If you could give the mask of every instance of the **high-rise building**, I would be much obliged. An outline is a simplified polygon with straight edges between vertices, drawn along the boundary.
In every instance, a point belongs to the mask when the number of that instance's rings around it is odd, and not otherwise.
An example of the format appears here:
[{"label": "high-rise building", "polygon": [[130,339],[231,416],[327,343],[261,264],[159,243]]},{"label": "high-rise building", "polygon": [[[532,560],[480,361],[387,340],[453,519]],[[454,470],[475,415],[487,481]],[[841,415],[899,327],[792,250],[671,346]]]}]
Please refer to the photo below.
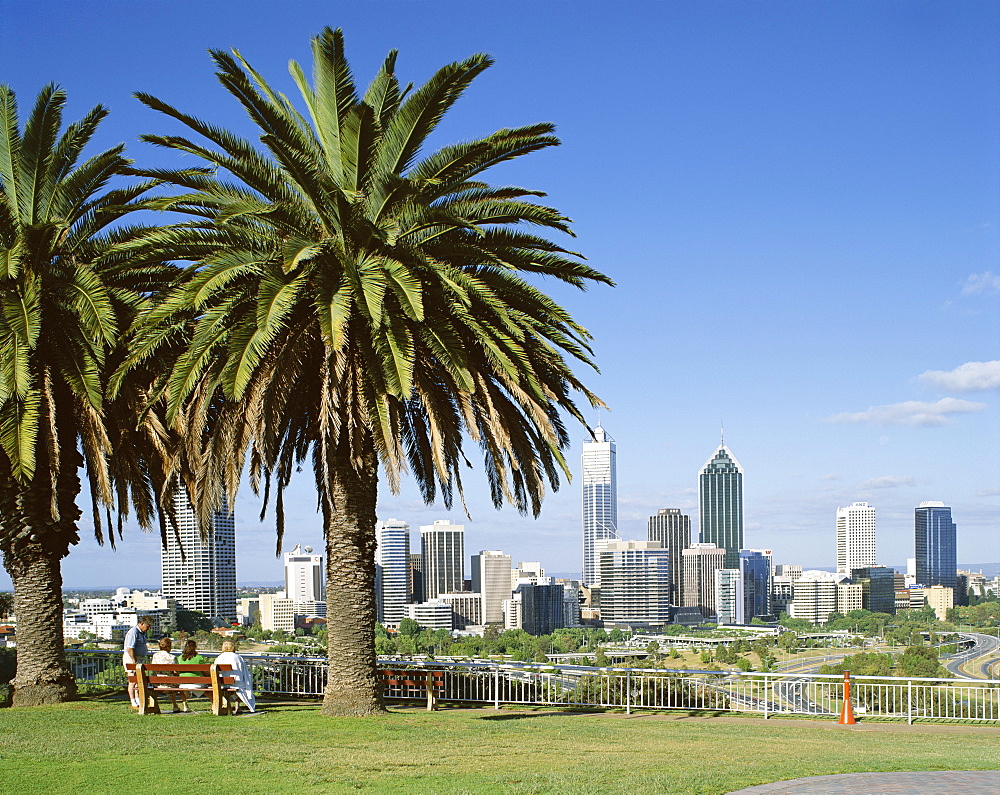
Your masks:
[{"label": "high-rise building", "polygon": [[479,626],[484,624],[482,611],[483,605],[481,593],[465,592],[458,593],[440,593],[436,600],[448,603],[452,608],[452,629],[463,630],[470,626]]},{"label": "high-rise building", "polygon": [[658,509],[657,514],[649,517],[647,534],[650,541],[659,541],[664,549],[670,551],[670,573],[671,577],[670,588],[671,605],[678,606],[683,605],[683,562],[682,551],[691,546],[691,530],[690,517],[684,514],[677,508]]},{"label": "high-rise building", "polygon": [[531,635],[537,636],[550,634],[556,629],[563,627],[563,586],[553,582],[551,578],[545,578],[548,582],[536,584],[520,584],[512,598],[520,602],[520,628]]},{"label": "high-rise building", "polygon": [[851,570],[851,578],[853,582],[862,586],[862,608],[870,611],[891,614],[895,613],[895,584],[896,574],[895,570],[884,566],[874,566]]},{"label": "high-rise building", "polygon": [[298,543],[291,552],[285,554],[285,589],[287,597],[297,604],[305,604],[325,601],[325,580],[322,555],[314,555],[311,547],[302,548]]},{"label": "high-rise building", "polygon": [[854,569],[874,566],[876,562],[875,535],[875,507],[865,502],[854,502],[849,506],[838,508],[836,514],[837,573],[847,575]]},{"label": "high-rise building", "polygon": [[703,617],[710,618],[716,614],[715,593],[715,571],[724,568],[726,550],[718,547],[712,543],[702,543],[698,542],[682,552],[684,577],[684,606],[698,609]]},{"label": "high-rise building", "polygon": [[957,567],[956,526],[952,519],[951,508],[938,501],[921,502],[915,510],[915,532],[916,582],[921,585],[928,586],[940,585],[954,589],[957,584]]},{"label": "high-rise building", "polygon": [[556,584],[563,585],[563,626],[573,628],[581,626],[581,581],[569,579],[556,579]]},{"label": "high-rise building", "polygon": [[614,440],[599,424],[593,431],[593,440],[584,441],[582,456],[583,478],[583,583],[588,586],[597,585],[599,579],[597,541],[618,539],[617,523],[616,448]]},{"label": "high-rise building", "polygon": [[408,572],[410,587],[410,596],[408,602],[416,604],[424,601],[423,580],[423,567],[422,556],[419,552],[415,553],[409,554],[409,565]]},{"label": "high-rise building", "polygon": [[802,576],[796,579],[793,584],[793,599],[789,607],[790,617],[805,619],[815,624],[825,624],[830,614],[838,610],[838,585],[848,578],[843,575],[822,571],[810,570],[804,572]]},{"label": "high-rise building", "polygon": [[771,580],[772,558],[771,550],[744,549],[740,551],[740,564],[742,599],[742,604],[738,615],[740,623],[749,624],[755,617],[762,618],[771,617]]},{"label": "high-rise building", "polygon": [[784,575],[776,574],[772,577],[771,588],[771,604],[774,615],[780,617],[782,613],[788,613],[793,599],[793,587],[794,581],[790,576]]},{"label": "high-rise building", "polygon": [[742,598],[743,581],[740,569],[719,569],[714,572],[714,598],[716,613],[716,620],[718,624],[744,624]]},{"label": "high-rise building", "polygon": [[484,551],[472,557],[471,586],[473,591],[482,594],[482,624],[503,623],[503,601],[511,598],[512,589],[511,584],[512,558],[500,551]]},{"label": "high-rise building", "polygon": [[280,630],[291,633],[295,631],[295,611],[294,602],[282,592],[276,593],[262,593],[257,598],[261,628],[265,630],[276,631]]},{"label": "high-rise building", "polygon": [[447,520],[435,520],[434,525],[420,526],[422,567],[425,601],[433,600],[441,593],[456,593],[464,590],[464,525],[453,524]]},{"label": "high-rise building", "polygon": [[176,529],[168,522],[166,547],[161,550],[162,593],[164,597],[175,599],[178,607],[187,610],[198,611],[212,618],[220,618],[228,622],[236,619],[236,572],[234,515],[224,508],[213,515],[212,525],[204,542],[201,537],[195,512],[183,486],[175,494],[173,504]]},{"label": "high-rise building", "polygon": [[385,624],[396,626],[405,615],[403,605],[410,601],[410,530],[407,522],[395,519],[376,522],[376,563],[380,568],[380,584],[378,604],[379,609],[378,620]]},{"label": "high-rise building", "polygon": [[699,534],[701,543],[712,543],[725,551],[725,568],[739,568],[739,552],[744,543],[743,494],[743,470],[723,441],[712,456],[701,469],[699,477]]},{"label": "high-rise building", "polygon": [[634,626],[659,626],[669,623],[671,617],[670,602],[670,551],[663,548],[660,541],[606,541],[599,557],[601,615],[604,622]]}]

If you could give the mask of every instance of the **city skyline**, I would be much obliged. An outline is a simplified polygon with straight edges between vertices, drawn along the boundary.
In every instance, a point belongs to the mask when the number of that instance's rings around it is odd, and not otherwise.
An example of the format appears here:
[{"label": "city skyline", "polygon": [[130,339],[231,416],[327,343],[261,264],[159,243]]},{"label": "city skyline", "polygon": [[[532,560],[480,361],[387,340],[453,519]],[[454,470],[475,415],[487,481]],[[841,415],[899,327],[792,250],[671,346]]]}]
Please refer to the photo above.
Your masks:
[{"label": "city skyline", "polygon": [[[112,108],[97,144],[127,143],[129,155],[153,166],[168,166],[167,156],[135,141],[140,134],[177,132],[130,97],[136,89],[156,94],[214,123],[246,132],[246,121],[223,99],[205,49],[237,47],[276,86],[293,94],[287,60],[308,61],[308,38],[327,24],[344,27],[349,55],[359,75],[373,73],[389,49],[398,47],[400,75],[419,83],[444,62],[486,50],[497,60],[442,124],[438,145],[502,127],[551,120],[565,145],[501,168],[504,179],[547,192],[546,201],[571,218],[577,238],[564,241],[618,283],[579,294],[561,285],[544,285],[593,335],[599,373],[577,373],[612,411],[582,409],[590,425],[605,424],[618,442],[618,534],[624,539],[645,539],[647,519],[668,506],[697,517],[697,469],[712,449],[721,417],[744,470],[744,546],[773,549],[776,563],[835,566],[834,509],[864,500],[878,508],[878,562],[901,567],[914,553],[914,509],[923,501],[942,501],[953,510],[959,563],[1000,563],[1000,267],[997,203],[1000,5],[973,0],[960,4],[616,4],[614,12],[568,13],[562,4],[534,4],[530,20],[470,16],[464,4],[435,2],[436,15],[412,4],[383,3],[393,13],[373,14],[362,4],[295,3],[263,27],[251,1],[244,15],[181,0],[168,5],[118,5],[111,16],[99,4],[63,4],[54,16],[46,3],[6,4],[0,12],[0,79],[14,88],[24,109],[49,79],[68,90],[67,118],[78,118],[100,101]],[[464,474],[466,507],[425,506],[410,479],[397,497],[382,489],[378,517],[399,517],[415,528],[442,518],[465,525],[467,550],[502,549],[515,560],[541,560],[551,572],[580,569],[580,457],[587,430],[566,417],[571,444],[563,453],[575,478],[545,500],[539,520],[493,509],[474,445],[466,451],[476,468]],[[116,550],[96,546],[84,501],[80,543],[62,563],[65,586],[158,585],[159,539],[128,523]],[[279,581],[273,518],[258,523],[260,504],[245,483],[234,504],[240,581]],[[286,538],[325,552],[310,475],[302,472],[285,492]],[[116,41],[95,57],[87,41]]]}]

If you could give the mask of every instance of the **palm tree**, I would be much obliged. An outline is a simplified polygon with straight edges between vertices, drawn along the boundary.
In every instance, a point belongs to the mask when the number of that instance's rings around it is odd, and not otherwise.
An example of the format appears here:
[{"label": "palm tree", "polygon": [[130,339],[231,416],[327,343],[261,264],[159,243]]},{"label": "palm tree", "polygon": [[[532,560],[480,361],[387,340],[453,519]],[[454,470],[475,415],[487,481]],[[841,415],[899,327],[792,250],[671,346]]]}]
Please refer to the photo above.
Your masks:
[{"label": "palm tree", "polygon": [[[65,92],[50,84],[42,90],[21,131],[14,91],[0,85],[0,544],[4,565],[13,580],[18,645],[17,672],[12,682],[15,706],[55,702],[72,697],[76,688],[63,654],[61,560],[79,539],[77,498],[81,489],[80,469],[84,464],[95,509],[94,529],[99,542],[104,542],[100,508],[116,506],[123,518],[133,497],[140,521],[147,525],[156,513],[150,488],[165,481],[161,465],[136,455],[110,460],[114,435],[131,437],[142,449],[169,444],[168,434],[151,411],[140,424],[135,410],[150,401],[142,387],[143,370],[132,373],[114,407],[106,403],[102,394],[120,332],[147,300],[144,296],[163,286],[170,272],[155,264],[133,266],[118,255],[115,247],[143,230],[109,227],[137,207],[136,201],[153,183],[110,189],[107,184],[128,166],[121,144],[80,162],[81,155],[107,111],[100,105],[60,133]],[[109,430],[109,416],[133,411],[120,430]],[[113,544],[115,528],[107,528]]]},{"label": "palm tree", "polygon": [[445,66],[417,90],[399,85],[392,51],[364,95],[355,88],[340,32],[327,29],[312,41],[314,68],[311,86],[298,64],[290,65],[309,118],[275,90],[237,53],[211,51],[219,79],[258,126],[260,146],[143,93],[138,99],[178,121],[200,137],[146,135],[144,140],[201,158],[205,168],[141,172],[175,186],[176,194],[156,200],[158,208],[189,214],[192,220],[156,231],[127,250],[131,257],[190,261],[187,285],[146,317],[129,365],[161,355],[163,341],[190,340],[159,387],[174,411],[215,386],[234,407],[223,440],[212,438],[196,497],[204,519],[225,491],[232,498],[247,451],[254,486],[275,487],[279,551],[282,531],[282,492],[302,461],[311,460],[326,540],[329,673],[323,708],[325,714],[366,714],[383,709],[375,677],[374,523],[379,473],[395,493],[403,471],[411,472],[428,503],[440,493],[447,507],[462,490],[463,445],[468,439],[481,446],[494,502],[538,515],[543,494],[569,474],[561,451],[569,442],[561,411],[584,422],[571,394],[578,390],[595,406],[601,402],[576,379],[565,357],[591,365],[588,332],[526,278],[537,273],[577,286],[610,281],[570,252],[531,231],[530,227],[570,232],[566,217],[534,200],[541,192],[481,182],[480,175],[492,166],[559,143],[550,124],[512,128],[423,155],[425,140],[474,78],[492,63],[484,54]]}]

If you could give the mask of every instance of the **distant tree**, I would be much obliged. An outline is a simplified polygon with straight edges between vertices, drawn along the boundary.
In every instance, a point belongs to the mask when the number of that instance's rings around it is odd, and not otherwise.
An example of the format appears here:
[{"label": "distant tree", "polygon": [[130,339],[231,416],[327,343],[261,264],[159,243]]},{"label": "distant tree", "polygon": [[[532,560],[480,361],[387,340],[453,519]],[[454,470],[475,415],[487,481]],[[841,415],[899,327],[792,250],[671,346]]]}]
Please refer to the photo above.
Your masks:
[{"label": "distant tree", "polygon": [[417,621],[408,617],[405,617],[400,621],[398,630],[400,635],[407,636],[415,636],[420,633],[421,628]]},{"label": "distant tree", "polygon": [[194,634],[200,631],[210,631],[213,626],[212,621],[204,614],[198,611],[178,609],[176,612],[177,616],[176,623],[178,630],[189,634]]},{"label": "distant tree", "polygon": [[903,676],[926,677],[934,677],[951,676],[939,662],[937,649],[930,646],[912,646],[907,648],[899,658],[897,665]]}]

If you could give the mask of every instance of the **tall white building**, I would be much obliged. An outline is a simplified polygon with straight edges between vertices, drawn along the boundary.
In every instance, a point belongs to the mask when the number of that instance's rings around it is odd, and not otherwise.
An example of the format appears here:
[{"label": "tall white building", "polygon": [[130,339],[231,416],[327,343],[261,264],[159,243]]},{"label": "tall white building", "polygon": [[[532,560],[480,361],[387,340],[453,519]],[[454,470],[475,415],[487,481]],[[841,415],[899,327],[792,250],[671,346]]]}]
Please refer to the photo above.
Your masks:
[{"label": "tall white building", "polygon": [[593,431],[593,441],[588,440],[583,443],[582,461],[583,473],[582,483],[583,499],[583,583],[588,586],[599,584],[598,550],[597,542],[603,540],[615,540],[619,538],[617,528],[616,448],[614,440],[599,424]]},{"label": "tall white building", "polygon": [[410,602],[410,529],[406,522],[396,519],[389,519],[376,523],[376,563],[380,568],[378,602],[378,620],[384,624],[397,625],[405,615],[403,605]]},{"label": "tall white building", "polygon": [[421,539],[421,558],[423,578],[423,593],[425,601],[435,600],[440,593],[456,593],[464,590],[464,525],[453,524],[447,520],[436,520],[433,525],[420,527]]},{"label": "tall white building", "polygon": [[743,577],[740,569],[717,569],[714,573],[714,597],[718,624],[744,624],[743,596]]},{"label": "tall white building", "polygon": [[322,556],[313,554],[312,548],[307,546],[304,550],[300,545],[296,544],[292,551],[285,554],[285,590],[287,597],[297,604],[307,604],[325,601],[325,579]]},{"label": "tall white building", "polygon": [[471,585],[472,591],[482,595],[482,624],[503,623],[503,601],[511,598],[512,590],[511,584],[512,562],[511,556],[499,551],[484,551],[472,557]]},{"label": "tall white building", "polygon": [[849,506],[836,509],[837,573],[850,576],[853,569],[870,567],[876,565],[875,536],[875,507],[865,502],[855,502]]},{"label": "tall white building", "polygon": [[645,625],[662,625],[670,622],[670,550],[664,548],[659,541],[606,541],[599,557],[601,614],[605,622]]},{"label": "tall white building", "polygon": [[189,501],[183,486],[176,492],[173,504],[177,530],[168,523],[166,548],[161,549],[162,596],[176,600],[178,608],[200,612],[209,617],[232,621],[236,619],[236,581],[235,526],[233,513],[224,510],[217,512],[213,518],[207,541],[202,541],[195,512]]}]

